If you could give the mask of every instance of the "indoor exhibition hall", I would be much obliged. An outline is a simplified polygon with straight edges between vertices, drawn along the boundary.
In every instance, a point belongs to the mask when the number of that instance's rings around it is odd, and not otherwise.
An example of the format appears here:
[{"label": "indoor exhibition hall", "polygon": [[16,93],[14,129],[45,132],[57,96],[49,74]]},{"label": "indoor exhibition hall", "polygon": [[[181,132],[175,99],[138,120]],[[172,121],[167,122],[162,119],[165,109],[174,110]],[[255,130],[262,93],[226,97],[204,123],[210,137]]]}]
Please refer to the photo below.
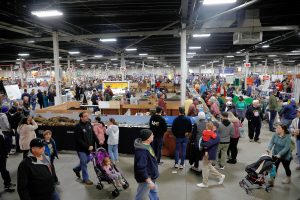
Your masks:
[{"label": "indoor exhibition hall", "polygon": [[191,200],[300,200],[300,0],[0,0],[0,200],[7,200]]}]

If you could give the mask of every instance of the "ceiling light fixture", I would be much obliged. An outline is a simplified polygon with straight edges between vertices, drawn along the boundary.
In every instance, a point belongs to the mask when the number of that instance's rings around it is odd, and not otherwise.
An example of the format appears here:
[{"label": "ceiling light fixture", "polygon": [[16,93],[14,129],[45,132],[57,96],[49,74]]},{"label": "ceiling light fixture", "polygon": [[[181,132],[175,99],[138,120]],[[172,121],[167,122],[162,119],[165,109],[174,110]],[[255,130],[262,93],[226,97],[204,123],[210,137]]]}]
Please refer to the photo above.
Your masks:
[{"label": "ceiling light fixture", "polygon": [[17,55],[21,56],[26,57],[24,56],[29,56],[29,53],[20,53]]},{"label": "ceiling light fixture", "polygon": [[223,4],[227,4],[234,3],[237,1],[235,0],[204,0],[203,5],[210,5]]},{"label": "ceiling light fixture", "polygon": [[193,34],[193,37],[196,38],[206,37],[210,37],[212,35],[210,34]]},{"label": "ceiling light fixture", "polygon": [[196,53],[194,52],[189,52],[186,54],[191,55],[196,55]]},{"label": "ceiling light fixture", "polygon": [[116,58],[111,58],[111,61],[115,61],[119,59]]},{"label": "ceiling light fixture", "polygon": [[225,57],[229,58],[233,58],[235,56],[231,55],[229,55]]},{"label": "ceiling light fixture", "polygon": [[84,66],[86,64],[81,64],[79,65]]},{"label": "ceiling light fixture", "polygon": [[115,42],[118,40],[115,38],[104,38],[99,40],[102,42]]},{"label": "ceiling light fixture", "polygon": [[102,55],[94,55],[95,58],[102,58],[104,56]]},{"label": "ceiling light fixture", "polygon": [[237,51],[236,54],[241,54],[243,52]]},{"label": "ceiling light fixture", "polygon": [[63,13],[57,10],[45,10],[43,11],[32,11],[31,14],[41,18],[48,17],[62,16],[63,14]]},{"label": "ceiling light fixture", "polygon": [[268,55],[268,57],[276,57],[278,55]]},{"label": "ceiling light fixture", "polygon": [[269,45],[263,45],[262,48],[269,48],[271,46]]},{"label": "ceiling light fixture", "polygon": [[136,51],[138,49],[136,48],[127,48],[129,49],[126,49],[124,50],[129,52],[130,51]]},{"label": "ceiling light fixture", "polygon": [[81,59],[79,60],[75,60],[78,62],[82,62],[84,60]]},{"label": "ceiling light fixture", "polygon": [[140,53],[139,56],[147,56],[149,54],[145,53]]},{"label": "ceiling light fixture", "polygon": [[189,49],[192,50],[197,49],[201,49],[201,46],[190,46]]},{"label": "ceiling light fixture", "polygon": [[35,43],[35,41],[34,40],[30,40],[26,42],[28,43],[32,44],[30,43]]},{"label": "ceiling light fixture", "polygon": [[80,54],[80,52],[78,51],[69,51],[69,54],[73,55],[78,54]]},{"label": "ceiling light fixture", "polygon": [[300,50],[292,50],[294,51],[290,51],[293,53],[300,53]]}]

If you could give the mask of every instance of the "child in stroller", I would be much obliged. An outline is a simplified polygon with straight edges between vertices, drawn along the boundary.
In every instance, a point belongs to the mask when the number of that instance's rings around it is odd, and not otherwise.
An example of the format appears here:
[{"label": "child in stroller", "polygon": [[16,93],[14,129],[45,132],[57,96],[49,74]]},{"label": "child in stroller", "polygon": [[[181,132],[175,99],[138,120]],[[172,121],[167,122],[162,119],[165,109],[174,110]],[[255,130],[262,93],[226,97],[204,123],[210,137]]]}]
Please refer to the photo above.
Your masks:
[{"label": "child in stroller", "polygon": [[104,188],[102,181],[106,181],[108,184],[112,184],[115,188],[113,192],[112,190],[112,195],[115,197],[119,196],[120,192],[118,188],[117,187],[120,183],[123,188],[123,189],[127,189],[129,187],[129,183],[127,181],[114,164],[110,162],[109,155],[107,151],[103,148],[98,148],[96,151],[91,154],[93,162],[94,169],[99,181],[99,182],[96,187],[100,190]]},{"label": "child in stroller", "polygon": [[251,164],[247,166],[246,167],[245,171],[247,172],[247,176],[240,181],[239,183],[240,187],[244,188],[247,194],[253,190],[256,189],[264,188],[266,192],[270,192],[270,185],[268,184],[267,175],[270,175],[271,178],[276,176],[276,168],[273,161],[272,157],[268,155],[262,155],[257,162]]}]

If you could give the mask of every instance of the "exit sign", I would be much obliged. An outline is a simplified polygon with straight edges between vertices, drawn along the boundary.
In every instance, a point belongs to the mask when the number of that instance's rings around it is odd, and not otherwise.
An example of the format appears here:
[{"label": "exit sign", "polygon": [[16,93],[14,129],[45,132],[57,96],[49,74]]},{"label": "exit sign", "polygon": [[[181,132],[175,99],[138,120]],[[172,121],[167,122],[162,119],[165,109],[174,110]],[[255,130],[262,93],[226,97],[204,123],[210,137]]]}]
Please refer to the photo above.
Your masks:
[{"label": "exit sign", "polygon": [[251,63],[244,63],[244,67],[249,68],[251,67]]}]

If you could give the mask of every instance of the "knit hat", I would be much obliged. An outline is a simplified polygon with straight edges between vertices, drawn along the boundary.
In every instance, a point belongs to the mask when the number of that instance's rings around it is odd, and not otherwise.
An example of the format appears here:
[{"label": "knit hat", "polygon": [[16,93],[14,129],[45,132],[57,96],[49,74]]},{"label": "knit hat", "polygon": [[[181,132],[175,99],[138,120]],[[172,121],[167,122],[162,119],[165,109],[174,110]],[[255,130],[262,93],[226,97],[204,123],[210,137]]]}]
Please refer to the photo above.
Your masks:
[{"label": "knit hat", "polygon": [[30,148],[35,147],[43,147],[44,145],[44,143],[42,139],[38,138],[35,138],[31,140],[30,144]]},{"label": "knit hat", "polygon": [[143,140],[141,141],[145,141],[152,135],[152,131],[148,129],[142,129],[140,132],[140,138]]},{"label": "knit hat", "polygon": [[7,113],[9,109],[9,107],[4,105],[1,107],[1,112],[3,113]]}]

